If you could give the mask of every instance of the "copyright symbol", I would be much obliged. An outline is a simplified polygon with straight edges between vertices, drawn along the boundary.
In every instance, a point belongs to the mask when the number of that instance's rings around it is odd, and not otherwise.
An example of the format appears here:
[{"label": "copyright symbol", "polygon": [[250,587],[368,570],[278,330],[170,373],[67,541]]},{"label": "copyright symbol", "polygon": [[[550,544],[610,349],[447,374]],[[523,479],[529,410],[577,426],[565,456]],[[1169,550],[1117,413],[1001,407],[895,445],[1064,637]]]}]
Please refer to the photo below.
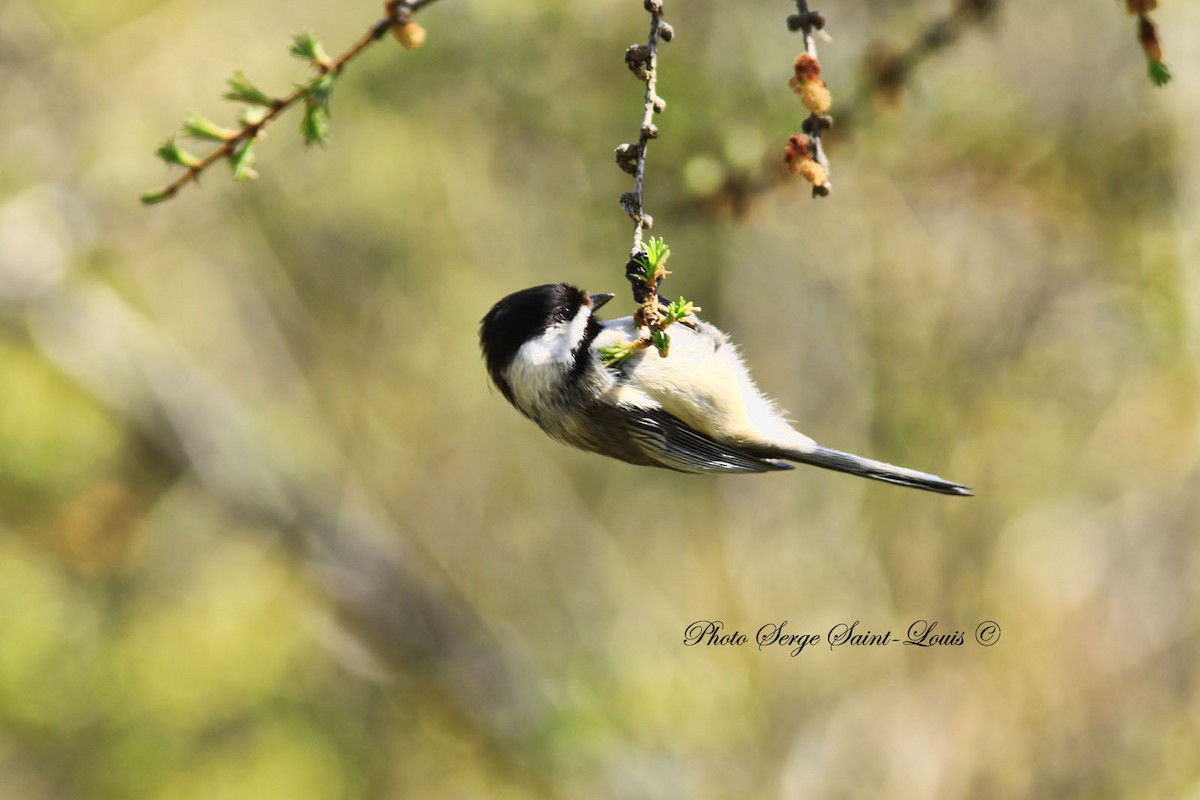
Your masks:
[{"label": "copyright symbol", "polygon": [[975,631],[975,637],[977,642],[982,646],[989,647],[995,644],[999,639],[1001,635],[1001,631],[1000,626],[995,622],[990,620],[986,620],[978,625]]}]

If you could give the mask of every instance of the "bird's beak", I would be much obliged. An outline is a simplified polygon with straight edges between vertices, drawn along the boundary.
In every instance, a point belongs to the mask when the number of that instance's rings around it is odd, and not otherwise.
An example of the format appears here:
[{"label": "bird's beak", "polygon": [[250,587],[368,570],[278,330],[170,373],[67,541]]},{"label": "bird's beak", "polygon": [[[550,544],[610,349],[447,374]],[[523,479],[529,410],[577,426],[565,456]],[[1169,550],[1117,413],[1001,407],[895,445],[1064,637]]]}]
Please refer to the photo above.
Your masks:
[{"label": "bird's beak", "polygon": [[589,298],[593,311],[598,310],[615,296],[613,293],[602,293],[600,294],[591,295]]}]

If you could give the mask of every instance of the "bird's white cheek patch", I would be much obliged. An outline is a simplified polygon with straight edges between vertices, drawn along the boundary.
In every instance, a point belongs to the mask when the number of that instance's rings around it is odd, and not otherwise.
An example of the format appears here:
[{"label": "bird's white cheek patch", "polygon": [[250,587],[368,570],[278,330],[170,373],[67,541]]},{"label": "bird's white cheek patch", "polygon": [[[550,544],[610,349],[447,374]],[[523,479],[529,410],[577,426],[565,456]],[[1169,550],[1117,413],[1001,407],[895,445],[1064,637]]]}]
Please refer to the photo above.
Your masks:
[{"label": "bird's white cheek patch", "polygon": [[574,365],[574,351],[581,342],[586,332],[590,309],[584,305],[570,321],[551,326],[539,336],[526,342],[521,346],[507,371],[507,378],[519,401],[528,409],[544,404],[560,389],[564,374]]},{"label": "bird's white cheek patch", "polygon": [[590,314],[590,308],[583,305],[570,321],[550,326],[538,337],[525,342],[519,350],[515,360],[534,365],[560,364],[569,366],[574,360],[574,351],[585,335]]},{"label": "bird's white cheek patch", "polygon": [[586,305],[581,306],[566,328],[566,334],[565,339],[566,351],[561,358],[565,361],[573,361],[573,353],[575,349],[582,341],[586,333],[588,322],[591,316],[591,307]]}]

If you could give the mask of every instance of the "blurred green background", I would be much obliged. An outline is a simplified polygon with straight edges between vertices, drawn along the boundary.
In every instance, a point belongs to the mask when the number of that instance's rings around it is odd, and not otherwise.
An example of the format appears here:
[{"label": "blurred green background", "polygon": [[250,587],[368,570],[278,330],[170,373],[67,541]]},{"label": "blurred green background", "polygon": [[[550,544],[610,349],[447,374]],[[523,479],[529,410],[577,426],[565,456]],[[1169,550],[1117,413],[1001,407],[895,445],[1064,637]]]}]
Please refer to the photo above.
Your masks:
[{"label": "blurred green background", "polygon": [[[235,68],[280,94],[305,74],[285,50],[292,34],[311,28],[335,54],[351,44],[380,13],[375,3],[7,0],[0,7],[0,653],[0,798],[51,798],[1200,798],[1200,491],[1197,408],[1200,355],[1199,5],[1168,0],[1156,15],[1176,81],[1163,91],[1149,85],[1131,19],[1114,3],[1013,1],[920,69],[898,105],[864,101],[829,146],[834,196],[814,202],[801,184],[763,194],[738,215],[711,194],[719,182],[776,164],[803,114],[786,84],[800,40],[783,26],[789,2],[666,2],[677,37],[663,52],[659,90],[669,103],[649,157],[646,204],[673,250],[667,293],[686,295],[741,345],[760,384],[819,442],[971,483],[979,496],[963,501],[812,470],[755,477],[697,477],[631,467],[555,445],[488,386],[475,341],[479,317],[506,292],[559,279],[621,293],[631,226],[616,203],[631,181],[612,164],[613,147],[636,136],[641,94],[621,55],[649,26],[640,1],[442,0],[419,15],[430,40],[414,54],[385,39],[352,64],[333,97],[333,140],[325,151],[305,152],[290,114],[259,147],[261,181],[236,186],[222,167],[163,207],[142,208],[136,197],[170,177],[152,151],[190,110],[232,122],[222,83]],[[835,41],[820,48],[835,107],[857,94],[863,56],[880,42],[902,47],[950,4],[852,0],[825,9]],[[919,618],[966,633],[962,647],[755,648],[754,631],[769,622],[823,635],[837,622],[900,635]],[[715,619],[752,637],[745,647],[683,646],[688,623]],[[979,621],[996,620],[1004,633],[991,648],[973,639]]]}]

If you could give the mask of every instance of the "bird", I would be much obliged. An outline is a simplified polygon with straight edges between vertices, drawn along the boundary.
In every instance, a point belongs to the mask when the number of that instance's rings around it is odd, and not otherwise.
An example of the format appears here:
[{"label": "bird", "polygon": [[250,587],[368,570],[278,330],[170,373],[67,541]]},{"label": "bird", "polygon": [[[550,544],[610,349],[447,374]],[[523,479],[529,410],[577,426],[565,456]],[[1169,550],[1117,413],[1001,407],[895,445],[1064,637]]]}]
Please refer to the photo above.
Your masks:
[{"label": "bird", "polygon": [[794,469],[794,462],[946,495],[971,496],[972,488],[937,476],[824,447],[794,428],[780,408],[757,388],[737,348],[721,330],[693,315],[671,327],[669,355],[663,358],[655,348],[643,348],[616,365],[607,365],[600,349],[638,340],[639,333],[632,316],[605,321],[596,314],[614,295],[589,293],[568,283],[538,285],[505,296],[480,321],[480,343],[488,375],[507,401],[552,438],[575,447],[630,463],[692,473],[762,473]]}]

